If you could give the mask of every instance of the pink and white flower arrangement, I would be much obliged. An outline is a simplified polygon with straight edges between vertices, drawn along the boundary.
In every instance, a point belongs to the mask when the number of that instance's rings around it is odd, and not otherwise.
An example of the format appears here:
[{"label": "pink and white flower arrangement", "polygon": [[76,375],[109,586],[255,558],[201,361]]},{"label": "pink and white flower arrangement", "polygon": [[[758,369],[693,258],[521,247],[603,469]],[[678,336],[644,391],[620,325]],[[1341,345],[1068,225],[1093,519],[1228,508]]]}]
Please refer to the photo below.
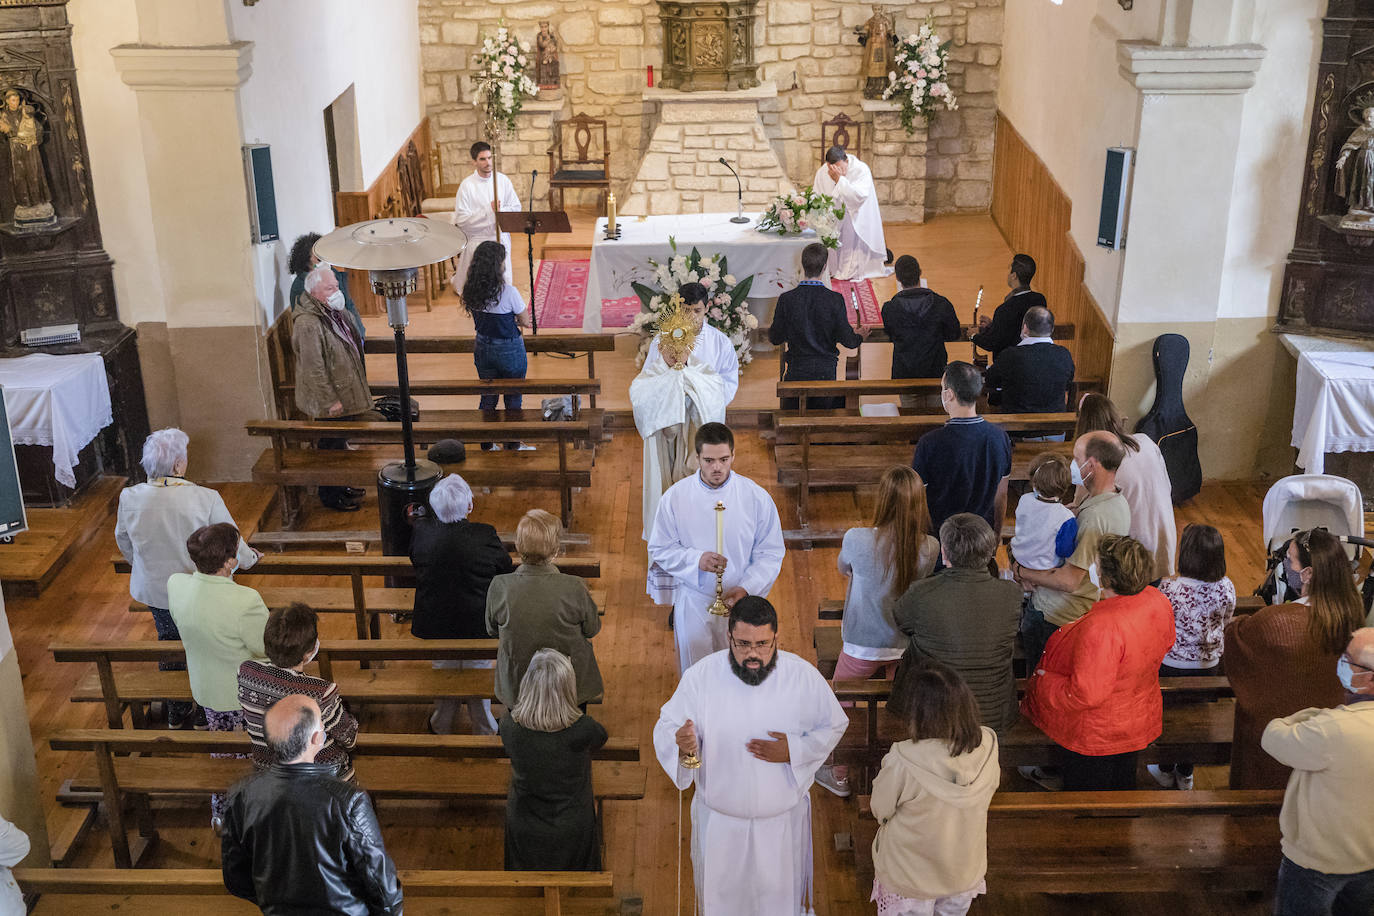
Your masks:
[{"label": "pink and white flower arrangement", "polygon": [[506,130],[515,130],[516,118],[525,100],[538,94],[538,86],[531,74],[533,57],[529,43],[518,38],[501,22],[494,36],[485,36],[474,58],[475,73],[473,77],[477,97],[485,112],[486,129],[490,136],[496,137]]},{"label": "pink and white flower arrangement", "polygon": [[918,115],[927,122],[942,105],[947,110],[957,110],[957,100],[949,85],[948,52],[951,41],[942,41],[934,29],[933,21],[928,19],[917,32],[900,39],[894,55],[893,70],[888,73],[889,84],[884,91],[883,98],[899,98],[902,103],[901,120],[908,134],[914,133],[914,118]]},{"label": "pink and white flower arrangement", "polygon": [[778,196],[760,218],[756,228],[762,232],[774,232],[780,235],[797,235],[809,230],[814,231],[819,241],[828,248],[837,248],[839,225],[845,213],[844,206],[835,202],[831,197],[816,192],[809,186],[800,191]]},{"label": "pink and white flower arrangement", "polygon": [[748,309],[747,297],[753,281],[752,274],[740,280],[728,272],[725,255],[702,256],[695,246],[687,256],[678,254],[675,239],[670,236],[669,242],[673,255],[665,264],[649,258],[654,287],[634,281],[631,285],[641,301],[642,310],[631,323],[630,330],[642,336],[636,362],[639,367],[643,365],[660,323],[679,303],[678,288],[687,282],[699,282],[708,289],[706,321],[730,338],[742,367],[752,361],[751,332],[758,327],[758,320]]}]

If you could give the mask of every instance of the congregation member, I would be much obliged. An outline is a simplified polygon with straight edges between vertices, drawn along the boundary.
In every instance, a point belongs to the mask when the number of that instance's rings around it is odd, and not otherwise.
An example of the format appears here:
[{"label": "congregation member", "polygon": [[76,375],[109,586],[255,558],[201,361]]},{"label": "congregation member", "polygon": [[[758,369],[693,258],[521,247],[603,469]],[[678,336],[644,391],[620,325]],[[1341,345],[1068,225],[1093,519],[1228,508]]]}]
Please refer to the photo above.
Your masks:
[{"label": "congregation member", "polygon": [[[213,523],[234,523],[219,492],[184,479],[188,464],[188,436],[180,429],[166,428],[152,432],[143,443],[141,464],[148,480],[120,491],[114,538],[121,555],[130,566],[130,596],[150,609],[159,641],[177,641],[181,638],[168,607],[167,580],[174,573],[193,573],[196,568],[187,551],[187,538],[196,531]],[[176,730],[191,724],[194,718],[192,702],[164,702],[168,727]],[[234,553],[241,569],[251,568],[262,554],[240,539]],[[178,661],[159,661],[159,670],[185,670],[185,663]]]},{"label": "congregation member", "polygon": [[1012,660],[1022,605],[1022,591],[1015,583],[994,576],[989,567],[1000,541],[984,519],[971,513],[951,515],[941,526],[939,542],[944,568],[929,578],[917,581],[897,600],[893,613],[897,626],[908,642],[894,682],[889,711],[898,716],[908,716],[920,701],[914,672],[931,659],[954,670],[976,699],[980,723],[1003,735],[1017,720],[1016,688]]},{"label": "congregation member", "polygon": [[[894,604],[915,583],[932,573],[939,551],[939,542],[926,531],[928,515],[924,485],[911,467],[897,466],[885,472],[880,482],[872,527],[850,528],[844,533],[838,560],[839,572],[848,578],[841,631],[842,645],[833,680],[866,679],[880,672],[890,679],[907,643],[894,620]],[[849,796],[848,767],[826,765],[817,770],[816,782],[839,797]]]},{"label": "congregation member", "polygon": [[[785,551],[777,508],[766,491],[755,482],[733,471],[735,437],[729,427],[719,423],[706,423],[698,429],[694,443],[699,472],[670,486],[658,506],[648,544],[649,560],[672,582],[674,631],[680,674],[727,645],[726,618],[708,612],[716,594],[717,573],[721,573],[722,597],[727,609],[747,595],[766,597],[778,577]],[[723,504],[718,521],[717,504]]]},{"label": "congregation member", "polygon": [[[293,277],[288,297],[289,306],[294,313],[304,289],[305,277],[321,263],[313,251],[314,245],[321,239],[321,234],[312,232],[298,236],[291,248],[287,261],[288,271]],[[349,291],[347,272],[331,267],[344,297],[344,307],[360,339],[365,339],[366,335],[364,324]]]},{"label": "congregation member", "polygon": [[333,766],[333,775],[344,781],[352,781],[354,774],[349,752],[354,746],[359,728],[358,720],[345,708],[336,683],[305,673],[304,668],[316,658],[320,648],[317,613],[305,603],[295,602],[270,612],[262,635],[267,661],[246,660],[238,668],[238,700],[243,712],[243,721],[252,745],[252,760],[257,770],[264,770],[279,761],[265,737],[264,721],[267,710],[285,697],[295,695],[309,697],[319,708],[326,739],[314,758],[317,764]]},{"label": "congregation member", "polygon": [[871,848],[875,874],[871,899],[881,914],[934,914],[956,916],[966,913],[974,897],[986,892],[988,808],[1001,780],[997,732],[979,721],[979,704],[955,670],[929,659],[912,671],[913,705],[904,717],[908,738],[891,746],[872,785],[871,812],[880,824]]},{"label": "congregation member", "polygon": [[1294,771],[1287,784],[1280,820],[1282,853],[1275,904],[1276,916],[1366,916],[1374,910],[1374,792],[1370,774],[1374,767],[1374,628],[1356,629],[1335,668],[1346,693],[1345,703],[1333,709],[1307,708],[1268,723],[1260,739],[1263,751]]},{"label": "congregation member", "polygon": [[[705,285],[698,282],[690,282],[679,286],[678,294],[683,312],[692,320],[698,332],[692,354],[712,367],[725,384],[725,405],[733,401],[739,385],[739,359],[730,338],[717,328],[707,322],[709,292]],[[648,370],[665,359],[659,348],[650,346],[643,369]]]},{"label": "congregation member", "polygon": [[592,780],[592,754],[608,741],[606,729],[577,706],[576,674],[568,657],[554,649],[541,649],[533,655],[521,681],[519,702],[502,717],[499,734],[510,761],[511,774],[506,808],[505,869],[511,871],[597,871],[601,870],[600,840]]},{"label": "congregation member", "polygon": [[1014,559],[1011,567],[1014,578],[1024,587],[1033,590],[1022,616],[1021,637],[1028,669],[1033,668],[1044,650],[1046,643],[1057,629],[1082,617],[1098,598],[1099,588],[1096,566],[1100,542],[1106,535],[1128,535],[1132,510],[1114,483],[1125,449],[1112,433],[1094,432],[1079,437],[1074,443],[1071,482],[1085,488],[1088,496],[1080,502],[1075,516],[1076,530],[1073,551],[1060,566],[1046,570],[1030,569]]},{"label": "congregation member", "polygon": [[[1175,637],[1172,609],[1159,590],[1151,586],[1152,558],[1142,545],[1127,536],[1110,534],[1099,540],[1097,565],[1102,596],[1082,617],[1059,628],[1049,639],[1027,682],[1021,712],[1059,746],[1063,788],[1072,791],[1133,789],[1139,752],[1163,733],[1163,704],[1158,670]],[[1020,767],[1022,775],[1032,779],[1034,767]]]},{"label": "congregation member", "polygon": [[1074,491],[1069,464],[1061,455],[1054,453],[1041,453],[1032,460],[1028,473],[1031,491],[1018,499],[1015,512],[1015,532],[1008,546],[1008,560],[1031,570],[1050,570],[1062,566],[1065,558],[1059,555],[1061,538],[1071,545],[1077,538],[1077,524],[1073,512],[1066,503]]},{"label": "congregation member", "polygon": [[[486,624],[487,595],[493,577],[514,573],[514,565],[494,526],[468,520],[473,508],[472,490],[460,475],[449,474],[435,485],[429,497],[430,513],[416,518],[412,522],[410,557],[415,570],[416,583],[411,635],[423,639],[488,639]],[[474,734],[494,734],[497,730],[488,699],[469,697],[465,701]],[[437,734],[451,734],[460,701],[453,698],[440,698],[428,719],[428,729]],[[491,660],[434,660],[435,669],[490,668]]]},{"label": "congregation member", "polygon": [[1029,288],[1036,271],[1036,262],[1029,254],[1019,253],[1013,256],[1007,277],[1009,292],[990,318],[984,314],[979,316],[979,330],[972,338],[973,346],[992,354],[994,363],[1003,351],[1018,344],[1022,332],[1025,314],[1033,307],[1048,307],[1043,295]]},{"label": "congregation member", "polygon": [[777,612],[767,600],[750,594],[732,605],[728,626],[730,648],[711,654],[685,671],[673,695],[662,708],[652,736],[657,759],[677,790],[695,784],[691,805],[692,859],[697,905],[703,916],[796,916],[813,908],[810,788],[815,774],[847,730],[848,720],[829,685],[812,664],[778,646]]},{"label": "congregation member", "polygon": [[26,916],[28,910],[22,891],[13,878],[12,869],[26,858],[30,852],[31,844],[27,834],[18,827],[4,818],[0,816],[0,916]]},{"label": "congregation member", "polygon": [[[698,470],[693,446],[697,430],[705,423],[723,423],[731,387],[710,358],[710,352],[723,353],[704,344],[706,325],[695,314],[695,306],[691,313],[680,307],[662,324],[651,346],[655,358],[647,359],[639,375],[630,384],[629,395],[636,427],[643,441],[642,538],[647,542],[660,499],[669,487]],[[731,348],[729,356],[735,369],[738,365]]]},{"label": "congregation member", "polygon": [[452,282],[454,290],[463,290],[477,248],[484,241],[492,241],[500,244],[503,250],[500,271],[506,284],[514,284],[510,255],[511,241],[509,233],[498,231],[493,186],[495,180],[502,213],[522,210],[521,202],[507,174],[496,172],[491,144],[478,140],[469,148],[474,171],[461,181],[455,196],[455,208],[451,220],[465,235],[468,241],[460,256]]},{"label": "congregation member", "polygon": [[[856,350],[862,342],[862,335],[849,325],[848,307],[842,295],[830,289],[822,279],[829,257],[828,251],[821,243],[810,243],[802,250],[801,259],[804,278],[796,288],[783,292],[778,298],[768,337],[773,346],[785,346],[782,356],[784,367],[783,381],[830,381],[836,378],[840,346]],[[843,408],[844,397],[818,397],[807,399],[807,409],[819,410]],[[799,398],[781,398],[779,407],[786,412],[799,409]]]},{"label": "congregation member", "polygon": [[278,762],[238,783],[230,792],[220,856],[225,887],[232,894],[256,904],[266,916],[324,912],[362,916],[401,916],[404,897],[394,864],[386,851],[376,815],[365,791],[336,777],[334,765],[316,762],[326,738],[319,707],[309,696],[286,696],[267,711],[264,723],[266,741]]},{"label": "congregation member", "polygon": [[1131,509],[1131,536],[1150,550],[1155,559],[1155,580],[1173,575],[1177,550],[1177,529],[1172,500],[1172,487],[1162,453],[1155,442],[1143,433],[1128,433],[1124,418],[1113,402],[1103,394],[1087,393],[1080,399],[1075,436],[1094,431],[1106,431],[1115,435],[1126,449],[1116,477],[1116,484]]},{"label": "congregation member", "polygon": [[978,416],[976,406],[984,382],[977,368],[967,362],[955,361],[944,368],[940,393],[942,406],[949,418],[945,425],[922,436],[915,447],[912,466],[926,485],[932,530],[939,531],[945,520],[959,512],[971,512],[983,518],[994,532],[1000,532],[1006,513],[1007,489],[1011,468],[1012,446],[1009,436],[1002,428]]},{"label": "congregation member", "polygon": [[829,271],[832,278],[855,281],[887,275],[884,265],[887,255],[882,219],[873,177],[869,166],[839,146],[832,146],[826,151],[823,163],[816,173],[811,186],[816,193],[826,195],[846,209],[839,226],[839,245],[829,253]]},{"label": "congregation member", "polygon": [[[1174,612],[1176,640],[1159,670],[1162,677],[1220,675],[1224,644],[1224,633],[1236,608],[1235,587],[1226,574],[1225,546],[1220,532],[1210,524],[1189,524],[1182,533],[1178,563],[1179,575],[1162,580],[1158,587],[1170,602]],[[1186,762],[1147,766],[1151,776],[1164,788],[1193,789],[1193,764]]]},{"label": "congregation member", "polygon": [[[528,361],[522,330],[527,324],[527,306],[516,287],[501,275],[501,262],[507,256],[501,243],[486,241],[478,245],[462,288],[462,303],[473,321],[475,332],[473,359],[479,379],[522,379],[526,377]],[[506,410],[522,409],[523,398],[520,393],[506,392],[503,396]],[[479,410],[490,411],[497,408],[498,394],[482,394],[479,398]],[[530,450],[534,447],[515,442],[504,446],[514,450]],[[498,443],[483,442],[483,450],[499,449]]]},{"label": "congregation member", "polygon": [[[1074,378],[1075,368],[1072,356],[1068,349],[1053,342],[1054,317],[1047,308],[1036,306],[1026,311],[1021,330],[1021,339],[1016,346],[1005,348],[986,372],[986,384],[989,391],[989,403],[1006,413],[1056,413],[1068,410],[1068,393]],[[1063,441],[1063,434],[1054,436],[1036,437],[1048,441]]]},{"label": "congregation member", "polygon": [[1225,630],[1223,664],[1236,697],[1230,775],[1232,789],[1280,789],[1287,784],[1291,769],[1262,750],[1260,738],[1270,720],[1288,716],[1308,707],[1331,708],[1342,704],[1345,692],[1336,674],[1336,665],[1354,630],[1363,626],[1364,611],[1345,550],[1337,538],[1322,528],[1298,532],[1289,542],[1286,561],[1300,585],[1300,597],[1293,602],[1269,606],[1253,614],[1233,618]]},{"label": "congregation member", "polygon": [[485,615],[487,633],[499,639],[494,694],[509,710],[518,704],[520,685],[533,654],[542,648],[553,648],[570,658],[577,676],[576,701],[581,707],[603,694],[603,682],[591,641],[601,630],[601,618],[583,579],[560,572],[554,561],[561,548],[562,529],[557,518],[543,509],[528,510],[518,523],[514,542],[522,563],[513,573],[495,576],[488,587]]},{"label": "congregation member", "polygon": [[[233,524],[219,523],[196,530],[187,540],[186,549],[197,569],[193,574],[175,573],[169,577],[167,585],[170,613],[181,635],[193,699],[203,709],[208,731],[243,731],[244,719],[237,692],[237,677],[240,664],[250,659],[265,659],[264,630],[269,613],[257,590],[232,582],[238,564],[236,553],[241,537]],[[225,796],[216,792],[211,799],[212,825],[220,829]]]},{"label": "congregation member", "polygon": [[[345,309],[345,297],[332,270],[326,265],[319,265],[304,279],[304,292],[297,303],[292,323],[292,340],[296,375],[295,404],[306,417],[316,420],[358,421],[382,419],[382,415],[374,409],[363,354],[363,340]],[[355,488],[322,485],[318,490],[322,504],[337,511],[357,511],[362,491]],[[326,437],[317,442],[320,449],[346,449],[347,438]]]},{"label": "congregation member", "polygon": [[[945,343],[958,340],[962,332],[960,323],[952,305],[948,299],[921,285],[921,269],[917,259],[909,255],[901,255],[895,262],[895,274],[900,288],[896,295],[883,306],[881,312],[883,327],[892,343],[891,377],[895,379],[940,378],[949,362]],[[905,394],[900,396],[902,407],[919,407],[923,399],[920,395]]]}]

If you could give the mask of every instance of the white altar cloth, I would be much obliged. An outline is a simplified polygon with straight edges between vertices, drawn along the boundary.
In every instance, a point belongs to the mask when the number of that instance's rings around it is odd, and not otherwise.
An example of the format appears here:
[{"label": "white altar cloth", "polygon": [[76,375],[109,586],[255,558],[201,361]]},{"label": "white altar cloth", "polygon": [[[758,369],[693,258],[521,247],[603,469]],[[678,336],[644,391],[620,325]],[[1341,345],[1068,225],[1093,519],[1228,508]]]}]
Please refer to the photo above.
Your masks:
[{"label": "white altar cloth", "polygon": [[52,446],[55,478],[64,485],[73,489],[76,483],[73,471],[79,453],[112,419],[111,399],[103,359],[99,353],[60,355],[37,353],[16,358],[0,359],[0,380],[14,444]]},{"label": "white altar cloth", "polygon": [[1311,474],[1324,474],[1324,458],[1327,453],[1374,451],[1374,353],[1365,346],[1355,345],[1348,350],[1302,350],[1298,356],[1294,417],[1291,444],[1300,450],[1295,463]]},{"label": "white altar cloth", "polygon": [[602,301],[634,295],[631,282],[652,283],[649,257],[664,264],[673,254],[668,237],[676,239],[678,255],[687,256],[695,245],[703,256],[725,254],[729,273],[739,279],[754,275],[750,299],[775,298],[802,279],[801,250],[816,240],[813,230],[793,237],[760,232],[755,228],[760,213],[746,213],[749,224],[730,223],[733,213],[690,214],[623,218],[617,221],[622,233],[618,240],[605,240],[606,218],[596,221],[584,309],[583,332],[600,333]]}]

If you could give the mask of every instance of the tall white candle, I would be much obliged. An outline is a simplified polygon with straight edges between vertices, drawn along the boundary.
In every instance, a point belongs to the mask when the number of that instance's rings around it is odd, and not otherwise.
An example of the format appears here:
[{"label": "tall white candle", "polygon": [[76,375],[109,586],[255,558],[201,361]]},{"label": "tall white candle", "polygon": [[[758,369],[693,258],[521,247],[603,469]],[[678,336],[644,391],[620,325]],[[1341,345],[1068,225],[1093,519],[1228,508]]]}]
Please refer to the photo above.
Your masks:
[{"label": "tall white candle", "polygon": [[607,236],[614,236],[616,231],[617,215],[615,194],[608,194],[607,205]]},{"label": "tall white candle", "polygon": [[717,502],[715,509],[716,511],[716,553],[723,555],[723,515],[724,507],[723,502]]}]

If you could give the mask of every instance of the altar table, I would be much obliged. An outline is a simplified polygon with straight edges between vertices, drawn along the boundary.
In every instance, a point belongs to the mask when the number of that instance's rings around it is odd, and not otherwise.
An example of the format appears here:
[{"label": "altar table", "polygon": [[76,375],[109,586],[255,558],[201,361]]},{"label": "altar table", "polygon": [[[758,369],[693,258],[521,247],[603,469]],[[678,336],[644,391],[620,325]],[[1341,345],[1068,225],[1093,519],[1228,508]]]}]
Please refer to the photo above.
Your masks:
[{"label": "altar table", "polygon": [[55,478],[64,485],[75,489],[74,467],[78,462],[79,452],[113,421],[110,393],[103,357],[98,353],[59,355],[36,353],[25,356],[0,360],[0,380],[14,444],[52,447]]},{"label": "altar table", "polygon": [[1300,450],[1295,463],[1311,474],[1323,474],[1327,453],[1374,451],[1374,351],[1352,342],[1349,349],[1331,350],[1303,350],[1298,357],[1297,384],[1291,444]]}]

